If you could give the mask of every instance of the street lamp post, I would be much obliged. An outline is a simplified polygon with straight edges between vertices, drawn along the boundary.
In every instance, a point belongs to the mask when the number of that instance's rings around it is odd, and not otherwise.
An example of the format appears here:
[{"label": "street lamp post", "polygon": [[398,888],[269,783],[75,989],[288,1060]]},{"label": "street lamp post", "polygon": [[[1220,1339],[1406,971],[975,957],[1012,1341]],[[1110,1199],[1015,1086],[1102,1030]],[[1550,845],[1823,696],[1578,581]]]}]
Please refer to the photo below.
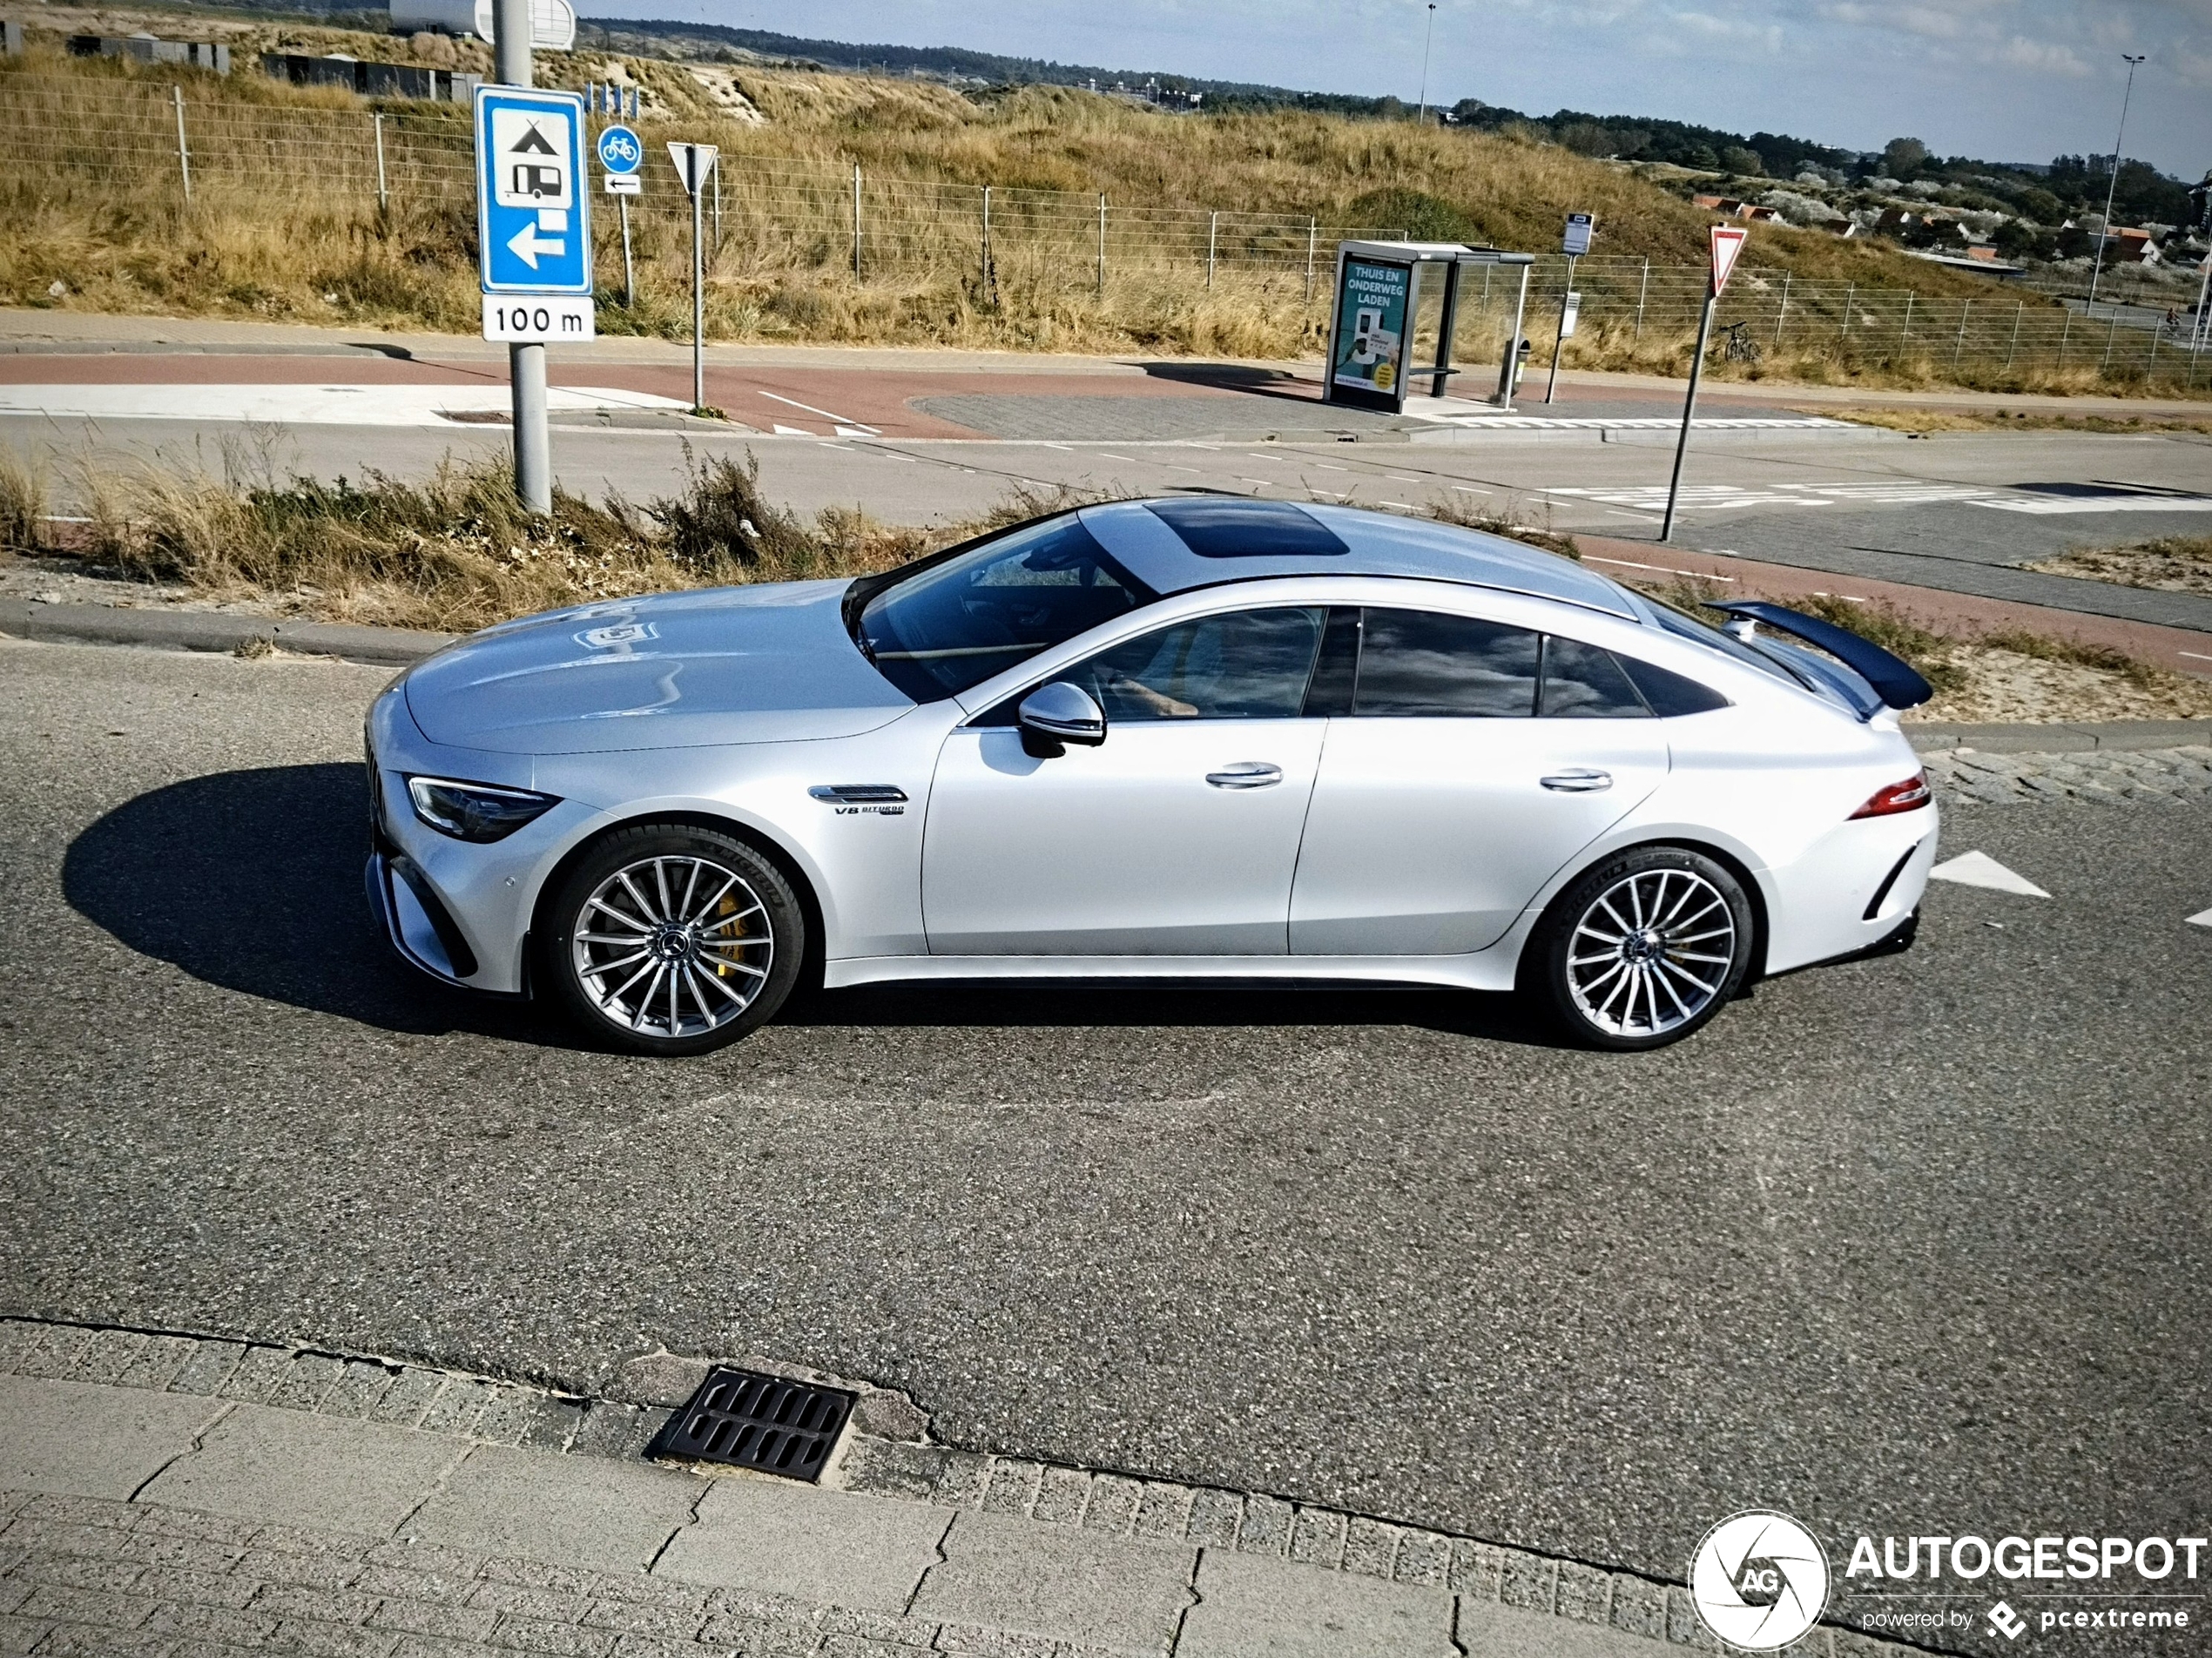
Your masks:
[{"label": "street lamp post", "polygon": [[2102,255],[2112,234],[2112,210],[2116,191],[2117,177],[2121,160],[2126,118],[2132,94],[2132,82],[2136,69],[2145,59],[2145,55],[2122,54],[2123,59],[2129,65],[2113,158],[2111,172],[2102,226],[2099,233],[2093,266],[2093,276],[2086,307],[2087,313],[2094,317],[2094,306],[2101,277]]},{"label": "street lamp post", "polygon": [[1430,57],[1430,49],[1433,44],[1434,14],[1437,9],[1434,0],[1430,0],[1427,8],[1427,19],[1419,107],[1417,112],[1417,124],[1426,125],[1426,94]]}]

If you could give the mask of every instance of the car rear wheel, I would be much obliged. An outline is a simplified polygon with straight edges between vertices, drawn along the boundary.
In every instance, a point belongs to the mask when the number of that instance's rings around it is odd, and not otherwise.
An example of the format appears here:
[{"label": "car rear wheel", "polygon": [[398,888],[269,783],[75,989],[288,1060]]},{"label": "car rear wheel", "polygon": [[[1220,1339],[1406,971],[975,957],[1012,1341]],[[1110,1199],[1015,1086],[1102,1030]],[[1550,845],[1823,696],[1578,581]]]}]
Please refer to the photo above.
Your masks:
[{"label": "car rear wheel", "polygon": [[767,859],[732,836],[689,825],[655,824],[616,830],[594,846],[566,875],[550,900],[540,954],[540,978],[570,1016],[604,1039],[634,1052],[672,1056],[704,1053],[738,1040],[774,1015],[792,990],[806,948],[804,913],[785,878]]},{"label": "car rear wheel", "polygon": [[1749,966],[1753,940],[1752,909],[1739,881],[1719,863],[1697,853],[1674,847],[1645,847],[1615,856],[1577,881],[1551,907],[1532,942],[1529,987],[1568,1038],[1588,1047],[1615,1050],[1652,1049],[1681,1040],[1704,1026],[1740,988]]}]

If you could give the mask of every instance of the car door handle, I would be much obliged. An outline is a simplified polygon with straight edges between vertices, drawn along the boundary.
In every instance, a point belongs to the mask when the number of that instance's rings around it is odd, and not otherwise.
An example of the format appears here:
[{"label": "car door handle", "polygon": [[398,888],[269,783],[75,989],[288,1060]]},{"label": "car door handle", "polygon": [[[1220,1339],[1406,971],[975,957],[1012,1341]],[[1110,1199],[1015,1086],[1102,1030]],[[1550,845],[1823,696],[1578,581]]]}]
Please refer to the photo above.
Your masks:
[{"label": "car door handle", "polygon": [[1613,778],[1608,772],[1593,768],[1571,768],[1557,773],[1544,776],[1540,780],[1545,789],[1565,792],[1586,792],[1603,791],[1611,787]]},{"label": "car door handle", "polygon": [[1271,786],[1282,782],[1283,772],[1278,765],[1261,762],[1244,762],[1232,765],[1220,771],[1207,773],[1205,780],[1214,787],[1232,790],[1248,790]]}]

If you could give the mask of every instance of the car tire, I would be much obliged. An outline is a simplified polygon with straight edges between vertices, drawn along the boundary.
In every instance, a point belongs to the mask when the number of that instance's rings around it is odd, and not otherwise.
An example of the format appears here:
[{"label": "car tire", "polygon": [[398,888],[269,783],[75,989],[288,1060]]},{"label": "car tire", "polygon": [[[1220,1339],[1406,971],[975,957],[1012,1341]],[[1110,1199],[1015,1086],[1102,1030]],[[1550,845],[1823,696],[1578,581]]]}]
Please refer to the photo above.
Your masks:
[{"label": "car tire", "polygon": [[1524,957],[1523,987],[1564,1036],[1578,1045],[1612,1051],[1639,1051],[1663,1047],[1696,1033],[1741,991],[1752,958],[1755,938],[1753,909],[1739,880],[1716,860],[1687,848],[1649,846],[1615,855],[1575,880],[1547,909]]},{"label": "car tire", "polygon": [[775,1015],[796,984],[808,945],[805,912],[783,873],[757,850],[732,835],[693,825],[659,823],[619,828],[597,841],[560,879],[540,918],[536,981],[571,1022],[597,1039],[631,1052],[669,1057],[705,1053],[738,1040]]}]

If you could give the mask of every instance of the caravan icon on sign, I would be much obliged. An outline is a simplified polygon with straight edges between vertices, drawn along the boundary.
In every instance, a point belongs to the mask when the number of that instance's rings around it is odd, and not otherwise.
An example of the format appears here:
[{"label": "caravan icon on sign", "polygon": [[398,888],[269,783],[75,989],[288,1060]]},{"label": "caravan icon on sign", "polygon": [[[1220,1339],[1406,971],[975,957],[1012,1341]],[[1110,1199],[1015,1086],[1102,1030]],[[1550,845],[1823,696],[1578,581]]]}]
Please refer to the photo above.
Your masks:
[{"label": "caravan icon on sign", "polygon": [[587,193],[583,191],[584,119],[582,99],[575,94],[501,86],[478,87],[475,109],[482,287],[486,293],[589,294],[592,292]]}]

